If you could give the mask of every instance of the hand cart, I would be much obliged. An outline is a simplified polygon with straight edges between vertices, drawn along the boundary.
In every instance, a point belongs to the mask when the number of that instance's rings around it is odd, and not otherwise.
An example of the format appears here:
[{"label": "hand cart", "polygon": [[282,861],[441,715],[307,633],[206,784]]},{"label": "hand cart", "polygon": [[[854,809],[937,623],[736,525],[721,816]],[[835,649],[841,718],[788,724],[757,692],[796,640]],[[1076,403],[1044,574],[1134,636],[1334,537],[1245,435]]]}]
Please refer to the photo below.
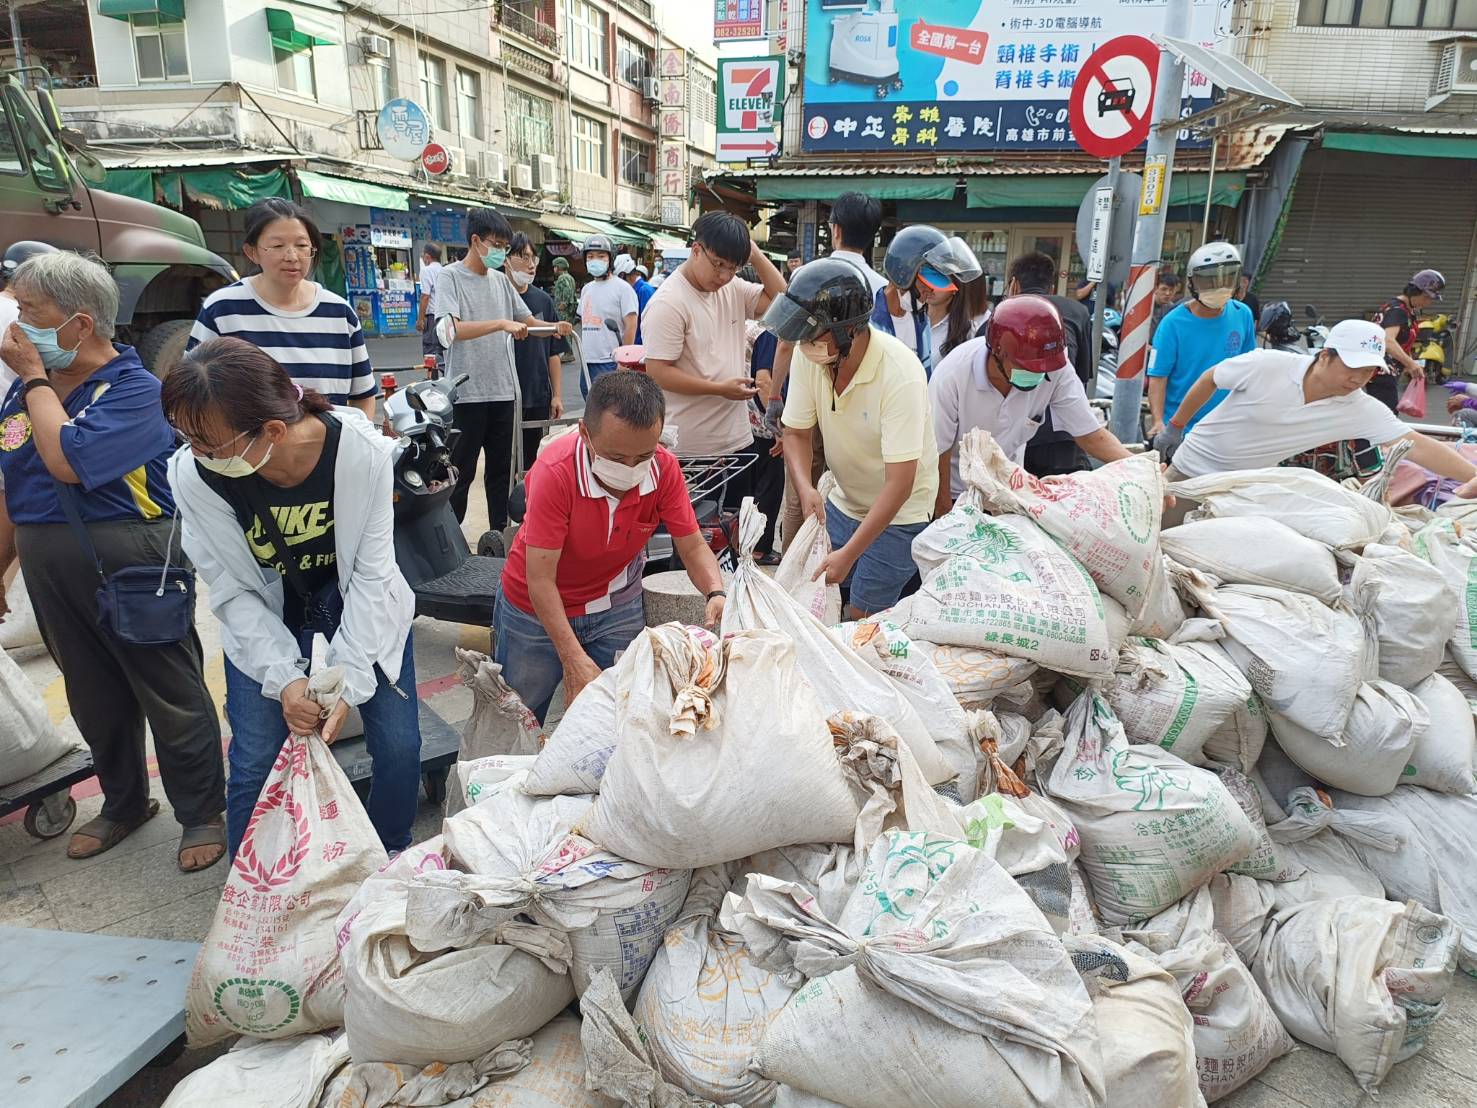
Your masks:
[{"label": "hand cart", "polygon": [[70,786],[95,776],[95,771],[90,753],[85,746],[71,750],[32,776],[0,787],[0,818],[25,808],[23,827],[33,838],[44,840],[54,838],[66,832],[75,820],[76,804],[70,794]]}]

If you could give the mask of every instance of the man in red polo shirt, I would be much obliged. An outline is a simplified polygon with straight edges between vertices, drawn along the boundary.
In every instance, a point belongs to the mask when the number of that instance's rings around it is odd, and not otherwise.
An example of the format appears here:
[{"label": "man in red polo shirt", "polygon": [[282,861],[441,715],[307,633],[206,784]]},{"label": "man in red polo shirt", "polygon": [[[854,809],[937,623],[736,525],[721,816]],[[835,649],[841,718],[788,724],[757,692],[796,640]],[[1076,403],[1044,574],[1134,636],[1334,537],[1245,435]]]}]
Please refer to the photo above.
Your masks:
[{"label": "man in red polo shirt", "polygon": [[645,627],[641,579],[645,545],[658,526],[664,524],[695,586],[707,599],[705,622],[712,627],[720,620],[726,596],[715,556],[702,539],[677,458],[658,444],[666,416],[663,390],[645,373],[626,371],[602,375],[592,384],[578,433],[566,435],[547,445],[526,477],[527,510],[505,567],[494,615],[497,638],[495,656],[506,680],[542,722],[561,679],[570,703]]}]

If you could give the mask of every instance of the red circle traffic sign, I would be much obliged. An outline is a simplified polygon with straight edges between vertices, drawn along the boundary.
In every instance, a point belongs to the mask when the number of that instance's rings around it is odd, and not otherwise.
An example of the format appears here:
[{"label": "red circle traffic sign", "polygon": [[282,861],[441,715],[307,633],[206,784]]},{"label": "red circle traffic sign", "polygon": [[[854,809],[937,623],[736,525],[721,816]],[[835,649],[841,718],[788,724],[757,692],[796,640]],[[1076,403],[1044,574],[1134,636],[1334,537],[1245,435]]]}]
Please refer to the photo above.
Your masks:
[{"label": "red circle traffic sign", "polygon": [[447,172],[450,168],[450,155],[448,149],[437,143],[430,143],[424,149],[420,158],[423,168],[432,175],[439,175]]},{"label": "red circle traffic sign", "polygon": [[1146,139],[1150,130],[1160,51],[1157,45],[1144,36],[1124,35],[1110,40],[1093,52],[1080,69],[1073,85],[1069,106],[1069,122],[1074,139],[1083,150],[1098,157],[1111,158],[1127,153]]}]

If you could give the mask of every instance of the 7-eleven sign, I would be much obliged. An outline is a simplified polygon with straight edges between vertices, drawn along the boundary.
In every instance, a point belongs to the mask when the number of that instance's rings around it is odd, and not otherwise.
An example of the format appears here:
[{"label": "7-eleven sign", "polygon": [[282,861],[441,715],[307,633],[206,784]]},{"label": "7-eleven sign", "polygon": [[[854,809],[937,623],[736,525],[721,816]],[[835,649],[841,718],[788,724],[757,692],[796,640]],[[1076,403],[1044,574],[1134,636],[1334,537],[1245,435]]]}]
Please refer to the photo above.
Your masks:
[{"label": "7-eleven sign", "polygon": [[[721,158],[726,147],[730,152],[729,161],[776,152],[778,146],[773,137],[774,127],[780,122],[785,80],[785,60],[783,55],[749,58],[721,58],[718,64],[718,110],[717,131]],[[758,154],[743,152],[739,148],[761,150]],[[739,141],[736,136],[749,136],[747,141]]]}]

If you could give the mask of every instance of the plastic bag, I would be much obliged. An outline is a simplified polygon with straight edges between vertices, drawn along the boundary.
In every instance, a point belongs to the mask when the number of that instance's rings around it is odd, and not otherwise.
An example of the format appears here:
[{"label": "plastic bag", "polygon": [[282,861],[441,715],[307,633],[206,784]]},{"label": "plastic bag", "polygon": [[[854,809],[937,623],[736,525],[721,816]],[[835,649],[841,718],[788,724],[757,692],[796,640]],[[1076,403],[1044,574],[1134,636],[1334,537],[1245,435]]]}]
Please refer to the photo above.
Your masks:
[{"label": "plastic bag", "polygon": [[63,737],[51,721],[40,692],[29,680],[19,666],[4,650],[0,650],[0,785],[18,782],[39,772],[73,749],[75,744]]},{"label": "plastic bag", "polygon": [[1426,381],[1422,378],[1412,378],[1403,391],[1397,405],[1397,413],[1425,420],[1427,413]]}]

